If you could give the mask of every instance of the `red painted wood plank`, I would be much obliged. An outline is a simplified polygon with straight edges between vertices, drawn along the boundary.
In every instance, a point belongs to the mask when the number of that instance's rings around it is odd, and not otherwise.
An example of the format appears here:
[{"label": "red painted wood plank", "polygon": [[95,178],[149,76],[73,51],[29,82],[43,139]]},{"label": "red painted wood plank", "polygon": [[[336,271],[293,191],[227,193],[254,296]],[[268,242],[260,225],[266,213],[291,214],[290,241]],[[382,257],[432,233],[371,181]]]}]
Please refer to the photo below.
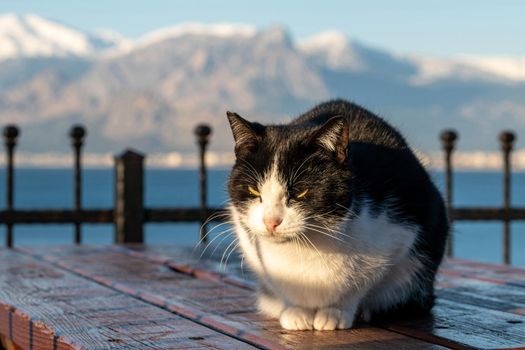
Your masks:
[{"label": "red painted wood plank", "polygon": [[501,265],[484,263],[467,261],[453,258],[455,259],[446,259],[440,268],[440,273],[469,279],[475,279],[491,283],[512,285],[525,288],[525,269],[522,269],[505,265]]},{"label": "red painted wood plank", "polygon": [[197,321],[205,325],[262,347],[275,349],[284,348],[309,348],[390,349],[397,347],[403,349],[418,349],[422,348],[441,349],[442,347],[378,328],[368,326],[347,331],[327,332],[291,332],[282,330],[276,320],[263,320],[255,318],[253,291],[226,284],[221,281],[210,279],[199,279],[190,274],[179,273],[169,269],[158,259],[147,260],[114,250],[76,247],[70,249],[52,248],[46,249],[46,255],[39,255],[39,249],[25,250],[28,254],[41,257],[71,271],[75,271],[85,277],[100,281],[115,289]]},{"label": "red painted wood plank", "polygon": [[163,264],[174,270],[200,278],[210,279],[224,282],[231,285],[250,290],[256,290],[256,284],[253,279],[249,270],[242,267],[242,263],[238,257],[230,258],[230,264],[221,264],[220,262],[222,255],[219,253],[215,255],[211,254],[215,248],[210,248],[203,246],[195,248],[184,246],[155,246],[133,245],[128,245],[124,246],[112,246],[108,248],[156,263]]},{"label": "red painted wood plank", "polygon": [[[488,282],[483,278],[478,278],[475,273],[477,264],[460,262],[461,266],[469,266],[469,272],[466,278],[460,275],[443,273],[438,277],[438,286],[437,291],[438,297],[446,301],[467,307],[472,306],[476,308],[476,314],[494,320],[494,329],[486,333],[495,341],[483,341],[487,335],[466,337],[456,332],[443,332],[442,329],[448,329],[451,323],[467,324],[474,329],[464,331],[468,333],[476,332],[475,327],[466,314],[455,313],[452,320],[441,317],[434,320],[436,328],[421,328],[416,324],[412,324],[413,331],[410,335],[452,347],[473,346],[483,348],[483,343],[487,348],[498,347],[493,345],[501,335],[502,339],[499,343],[501,347],[523,345],[525,335],[512,340],[514,332],[525,324],[525,320],[522,316],[525,305],[525,294],[521,288],[503,283],[497,283]],[[228,274],[221,271],[216,262],[210,261],[203,262],[191,254],[189,249],[174,247],[172,257],[169,252],[170,247],[135,246],[128,249],[133,251],[129,254],[138,257],[156,257],[151,260],[174,268],[179,271],[185,271],[179,268],[180,264],[184,264],[186,271],[194,275],[195,270],[210,268],[219,276],[214,278],[228,283]],[[491,266],[492,271],[498,271],[501,278],[503,272],[509,269],[505,266]],[[447,312],[442,310],[447,303],[436,305],[436,316]],[[450,268],[454,267],[455,261],[449,261],[446,266]],[[521,275],[515,269],[511,269],[514,276]],[[507,331],[511,335],[509,339],[504,338]],[[251,285],[247,284],[243,286],[249,289]],[[493,311],[503,311],[503,313],[493,313]],[[116,248],[123,252],[126,251],[122,248]],[[445,335],[453,338],[450,339],[444,338]],[[403,327],[407,335],[407,327]],[[390,328],[399,332],[398,328]],[[484,263],[483,269],[488,267]],[[420,333],[427,336],[422,337]]]},{"label": "red painted wood plank", "polygon": [[251,348],[248,344],[244,343],[161,309],[110,289],[55,267],[50,264],[10,250],[0,250],[0,334],[24,349],[87,349],[91,348],[134,349],[165,348],[202,348],[209,347],[226,349],[237,348]]},{"label": "red painted wood plank", "polygon": [[[521,292],[520,288],[511,284],[507,285],[507,281],[501,280],[493,280],[475,275],[477,263],[465,263],[472,267],[466,275],[453,270],[456,260],[450,260],[445,265],[449,269],[441,269],[438,279],[438,290],[443,291],[439,295],[444,298],[476,305],[482,305],[487,308],[523,315],[522,311],[525,306],[525,294]],[[202,278],[209,278],[240,286],[247,289],[255,289],[254,283],[245,278],[254,278],[247,273],[240,277],[232,274],[239,273],[238,269],[221,267],[216,261],[199,259],[199,251],[195,254],[189,247],[149,246],[138,245],[126,247],[114,247],[113,249],[138,257],[149,259],[154,262],[166,265],[175,270],[193,275]],[[507,271],[510,267],[501,265],[490,265],[491,270]],[[199,273],[199,271],[207,271],[206,268],[212,270],[212,274]],[[465,264],[462,260],[458,264]],[[170,257],[170,250],[173,252]],[[486,269],[486,264],[482,264]]]},{"label": "red painted wood plank", "polygon": [[[523,270],[501,265],[481,264],[484,272],[478,272],[478,263],[469,262],[455,259],[448,259],[440,270],[438,278],[438,295],[443,298],[474,305],[481,305],[486,308],[522,315],[525,307],[525,294],[520,287],[513,284],[517,282],[516,276],[522,276]],[[156,263],[163,264],[175,270],[201,278],[209,278],[253,290],[255,289],[255,283],[246,279],[251,277],[248,272],[240,276],[233,275],[239,274],[239,270],[231,267],[221,267],[217,260],[199,259],[199,251],[184,247],[130,245],[132,246],[111,248],[130,255],[146,259]],[[484,276],[487,270],[498,273],[497,278]],[[201,273],[207,269],[212,270],[209,274]],[[503,280],[504,277],[514,278],[512,281]]]}]

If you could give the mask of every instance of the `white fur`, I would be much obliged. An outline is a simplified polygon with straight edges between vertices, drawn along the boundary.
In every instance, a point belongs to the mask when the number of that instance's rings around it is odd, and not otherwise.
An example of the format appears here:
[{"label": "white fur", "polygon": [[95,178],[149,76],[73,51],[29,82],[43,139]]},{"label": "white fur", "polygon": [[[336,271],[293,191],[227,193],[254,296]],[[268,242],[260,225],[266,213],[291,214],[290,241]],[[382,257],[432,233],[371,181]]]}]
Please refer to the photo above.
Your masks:
[{"label": "white fur", "polygon": [[293,330],[309,330],[313,328],[314,320],[314,312],[313,310],[295,306],[290,306],[283,310],[279,318],[281,325],[284,329]]},{"label": "white fur", "polygon": [[[336,231],[325,230],[325,234],[336,236],[334,238],[308,230],[300,210],[287,206],[285,188],[274,167],[259,186],[262,200],[254,199],[244,217],[234,206],[230,208],[236,227],[236,232],[246,260],[264,285],[273,295],[261,294],[258,302],[259,310],[272,317],[278,317],[283,328],[301,330],[307,329],[328,330],[351,327],[359,306],[364,310],[365,315],[402,299],[409,292],[408,284],[421,266],[418,260],[409,257],[408,251],[417,236],[417,227],[395,223],[389,216],[389,208],[378,215],[372,215],[368,207],[364,206],[357,217],[344,219]],[[279,215],[283,220],[273,235],[267,231],[263,222],[264,215]],[[296,240],[299,231],[305,233],[310,242]],[[248,233],[241,223],[250,229]]]},{"label": "white fur", "polygon": [[259,310],[264,310],[265,315],[275,318],[280,318],[281,314],[286,307],[284,301],[271,296],[266,294],[261,293],[258,298],[257,302]]}]

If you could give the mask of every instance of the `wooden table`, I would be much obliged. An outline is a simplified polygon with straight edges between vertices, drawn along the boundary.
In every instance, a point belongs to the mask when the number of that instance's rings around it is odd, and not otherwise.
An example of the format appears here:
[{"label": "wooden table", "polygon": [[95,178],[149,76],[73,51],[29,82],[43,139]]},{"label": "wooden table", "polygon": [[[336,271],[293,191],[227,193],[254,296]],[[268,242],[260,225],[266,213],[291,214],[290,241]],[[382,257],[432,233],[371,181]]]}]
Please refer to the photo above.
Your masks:
[{"label": "wooden table", "polygon": [[254,308],[254,283],[238,267],[238,261],[223,269],[213,254],[202,259],[191,248],[176,246],[62,246],[58,247],[20,248],[0,251],[0,336],[6,349],[238,349],[264,348],[273,349],[447,349],[512,349],[525,348],[525,270],[503,266],[448,259],[443,265],[437,283],[438,300],[432,314],[426,318],[374,327],[362,324],[351,330],[327,332],[282,330],[277,321],[259,315]]}]

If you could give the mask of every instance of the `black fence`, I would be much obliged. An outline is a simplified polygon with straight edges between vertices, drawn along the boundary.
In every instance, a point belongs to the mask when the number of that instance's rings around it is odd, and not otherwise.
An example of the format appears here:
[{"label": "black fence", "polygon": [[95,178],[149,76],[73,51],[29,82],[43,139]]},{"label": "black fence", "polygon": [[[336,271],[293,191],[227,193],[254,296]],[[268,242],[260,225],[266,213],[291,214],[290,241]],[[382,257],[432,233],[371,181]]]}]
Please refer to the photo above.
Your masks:
[{"label": "black fence", "polygon": [[[446,189],[445,194],[450,223],[454,221],[501,221],[503,224],[503,260],[505,264],[510,264],[511,260],[510,251],[511,247],[510,230],[511,221],[516,220],[525,220],[525,208],[521,208],[511,207],[511,154],[516,137],[514,133],[510,131],[504,131],[500,133],[499,138],[503,161],[503,207],[452,207],[453,191],[453,164],[452,159],[458,136],[457,132],[453,130],[446,130],[441,133],[440,137],[442,142],[445,160],[445,171]],[[447,246],[447,256],[453,256],[453,237],[454,233],[452,229]]]},{"label": "black fence", "polygon": [[[74,204],[72,209],[57,209],[23,210],[14,208],[14,152],[19,134],[17,126],[10,125],[5,127],[3,133],[6,149],[6,208],[0,211],[0,224],[6,225],[6,247],[13,247],[13,224],[74,224],[74,241],[78,244],[82,243],[82,223],[113,224],[115,228],[115,243],[140,243],[144,242],[143,223],[162,222],[199,222],[203,225],[212,216],[219,221],[225,212],[225,208],[212,208],[207,206],[207,171],[205,155],[212,129],[206,125],[198,125],[195,130],[199,153],[199,193],[200,205],[196,208],[173,207],[163,208],[145,208],[143,204],[143,177],[145,156],[133,150],[127,150],[114,157],[115,180],[114,201],[114,208],[92,209],[82,209],[82,149],[86,133],[84,128],[78,125],[71,128],[70,135],[73,150],[74,164]],[[503,183],[504,199],[502,207],[452,207],[453,189],[453,154],[458,137],[454,130],[446,130],[441,135],[445,161],[446,200],[450,221],[462,220],[467,221],[503,221],[503,261],[510,264],[510,223],[514,220],[525,220],[525,208],[511,207],[511,166],[510,157],[515,139],[513,132],[505,131],[500,134],[500,139],[503,161]],[[447,246],[447,255],[453,255],[453,235],[452,233]],[[202,229],[200,239],[205,240],[206,229]]]}]

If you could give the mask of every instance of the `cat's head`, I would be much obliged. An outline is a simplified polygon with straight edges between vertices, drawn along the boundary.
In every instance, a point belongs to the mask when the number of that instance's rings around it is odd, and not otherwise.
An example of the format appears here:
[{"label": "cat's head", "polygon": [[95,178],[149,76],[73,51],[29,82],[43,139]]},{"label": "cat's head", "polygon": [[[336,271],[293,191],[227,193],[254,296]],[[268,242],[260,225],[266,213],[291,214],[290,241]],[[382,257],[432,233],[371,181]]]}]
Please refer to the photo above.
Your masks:
[{"label": "cat's head", "polygon": [[273,125],[267,126],[247,121],[235,113],[227,112],[235,143],[236,161],[229,178],[228,188],[232,204],[239,214],[241,223],[250,233],[278,242],[289,240],[302,233],[321,234],[340,222],[346,215],[350,204],[351,176],[348,165],[347,152],[349,129],[347,120],[342,117],[334,117],[321,126],[311,125]]}]

